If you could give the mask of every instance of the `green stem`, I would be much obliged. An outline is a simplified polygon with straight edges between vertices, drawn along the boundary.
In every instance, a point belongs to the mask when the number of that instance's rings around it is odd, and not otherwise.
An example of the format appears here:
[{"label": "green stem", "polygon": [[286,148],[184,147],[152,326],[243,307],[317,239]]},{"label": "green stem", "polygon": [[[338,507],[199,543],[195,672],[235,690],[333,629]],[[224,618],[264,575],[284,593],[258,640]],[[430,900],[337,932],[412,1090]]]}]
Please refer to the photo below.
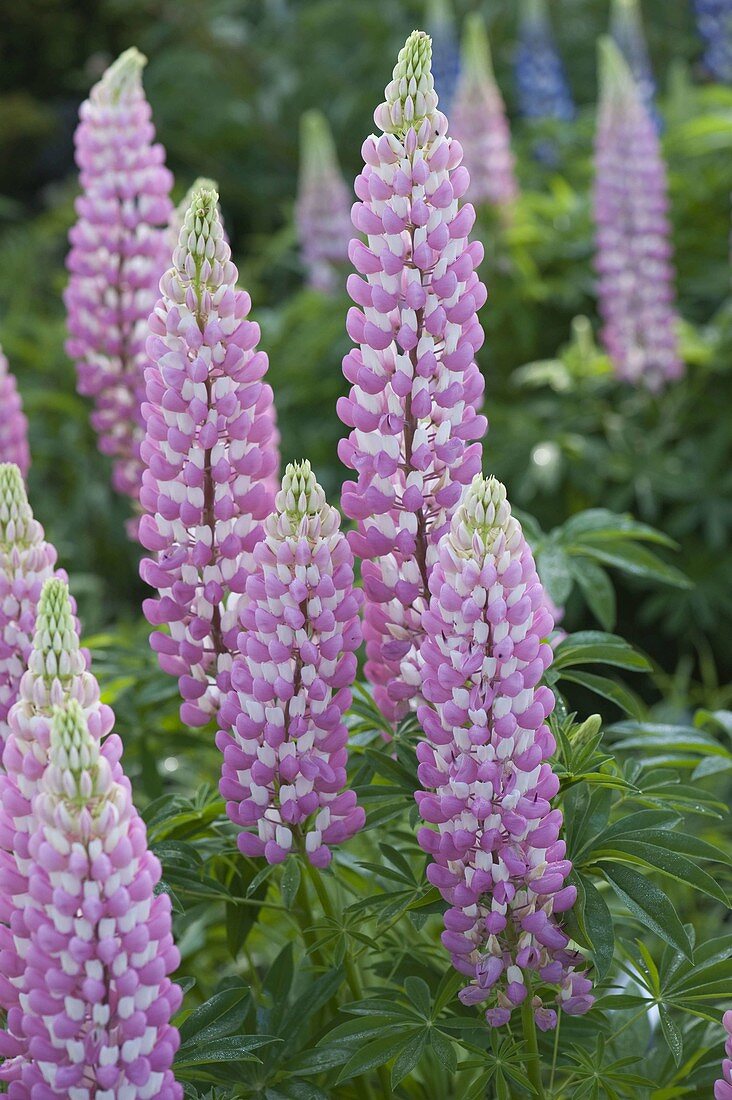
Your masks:
[{"label": "green stem", "polygon": [[531,984],[528,974],[524,973],[524,980],[527,987],[527,995],[521,1007],[521,1016],[523,1035],[527,1048],[528,1058],[527,1073],[531,1084],[538,1100],[544,1100],[545,1095],[543,1087],[539,1054],[537,1034],[532,1002],[533,1001]]},{"label": "green stem", "polygon": [[553,1095],[554,1085],[558,1054],[560,1030],[562,1015],[560,1006],[557,1015],[557,1023],[555,1031],[553,1051],[549,1087],[550,1096]]},{"label": "green stem", "polygon": [[[324,882],[318,871],[304,855],[303,862],[308,876],[313,885],[316,892],[325,916],[337,924],[337,916]],[[356,1001],[362,1000],[364,992],[359,972],[348,949],[346,949],[344,960],[347,982],[352,995]],[[384,1100],[389,1100],[393,1095],[390,1082],[390,1078],[386,1067],[382,1065],[377,1070]],[[365,1085],[367,1097],[372,1097],[373,1093],[370,1085],[366,1081]]]}]

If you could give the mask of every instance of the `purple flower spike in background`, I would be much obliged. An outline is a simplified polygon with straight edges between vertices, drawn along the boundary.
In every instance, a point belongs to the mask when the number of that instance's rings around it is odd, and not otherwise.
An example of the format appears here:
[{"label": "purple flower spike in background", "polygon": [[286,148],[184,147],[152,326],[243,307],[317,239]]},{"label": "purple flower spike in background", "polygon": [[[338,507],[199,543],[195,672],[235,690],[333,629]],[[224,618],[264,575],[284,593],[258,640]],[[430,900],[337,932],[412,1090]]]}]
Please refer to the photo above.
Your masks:
[{"label": "purple flower spike in background", "polygon": [[12,463],[18,466],[24,478],[27,474],[30,464],[30,453],[27,436],[28,424],[22,408],[22,404],[15,378],[9,369],[7,359],[0,346],[0,463]]},{"label": "purple flower spike in background", "polygon": [[[159,861],[147,848],[145,826],[132,804],[130,785],[120,768],[121,742],[115,734],[101,745],[89,729],[82,705],[74,699],[54,709],[51,723],[49,761],[33,803],[34,827],[29,843],[28,898],[22,915],[27,938],[19,1006],[9,1014],[27,1042],[27,1052],[6,1061],[1,1072],[11,1078],[10,1097],[64,1097],[93,1100],[104,1097],[134,1100],[180,1100],[183,1088],[175,1082],[171,1067],[180,1037],[169,1021],[181,1002],[181,990],[167,977],[180,963],[171,932],[171,902],[167,893],[154,894],[161,873]],[[5,1032],[0,1039],[5,1055],[12,1043]]]},{"label": "purple flower spike in background", "polygon": [[259,326],[249,319],[250,295],[236,288],[237,272],[222,228],[216,191],[203,189],[195,193],[185,218],[172,266],[161,280],[162,297],[151,317],[147,351],[153,365],[146,370],[147,402],[142,406],[147,432],[141,451],[144,464],[140,542],[156,555],[141,562],[141,577],[159,592],[159,598],[145,600],[143,611],[153,626],[168,625],[171,633],[154,632],[150,638],[163,669],[178,678],[183,702],[180,716],[190,725],[204,725],[216,712],[221,691],[228,691],[231,655],[236,649],[238,598],[244,590],[253,548],[263,535],[262,522],[274,506],[270,479],[278,461],[272,442],[274,423],[271,387],[262,381],[269,365],[265,353],[258,350]]},{"label": "purple flower spike in background", "polygon": [[564,122],[569,121],[574,117],[575,111],[563,64],[554,40],[546,0],[522,0],[519,36],[515,59],[515,73],[520,112],[527,119],[554,119]]},{"label": "purple flower spike in background", "polygon": [[141,477],[140,444],[144,433],[140,408],[144,395],[145,344],[148,318],[158,295],[158,282],[171,258],[166,231],[171,212],[170,192],[172,177],[164,165],[164,149],[154,141],[155,133],[140,77],[146,59],[134,48],[123,53],[91,91],[89,99],[82,105],[76,137],[76,153],[82,192],[76,203],[78,219],[70,234],[71,249],[67,263],[71,278],[65,295],[69,336],[66,350],[76,364],[79,392],[93,399],[92,423],[98,436],[100,450],[113,458],[113,487],[137,501]]},{"label": "purple flower spike in background", "polygon": [[732,1011],[728,1011],[724,1014],[723,1022],[727,1035],[725,1046],[725,1052],[726,1056],[722,1063],[722,1069],[723,1077],[715,1082],[714,1091],[714,1100],[732,1100]]},{"label": "purple flower spike in background", "polygon": [[367,138],[362,148],[366,165],[354,184],[359,201],[353,207],[353,224],[368,240],[353,239],[349,256],[359,274],[349,276],[348,290],[357,307],[349,311],[347,328],[357,347],[344,358],[343,369],[352,389],[338,404],[339,417],[352,431],[339,447],[340,458],[358,477],[343,486],[342,507],[359,527],[349,536],[354,553],[361,558],[365,594],[366,672],[383,712],[392,722],[405,715],[420,683],[415,658],[422,636],[421,617],[428,595],[428,581],[439,543],[463,490],[481,468],[481,443],[487,420],[475,410],[482,400],[483,380],[474,358],[484,339],[477,315],[487,293],[476,272],[484,254],[481,243],[467,240],[476,218],[472,205],[458,205],[470,185],[459,143],[447,135],[447,119],[439,112],[430,67],[430,38],[414,30],[401,51],[384,101],[373,116],[382,134]]},{"label": "purple flower spike in background", "polygon": [[435,84],[435,89],[442,105],[442,112],[451,116],[453,102],[460,73],[461,60],[454,13],[451,0],[426,0],[426,23],[432,42],[432,72]]},{"label": "purple flower spike in background", "polygon": [[8,714],[16,699],[31,647],[35,626],[36,610],[44,582],[54,574],[57,555],[55,548],[45,540],[42,526],[34,519],[19,466],[12,464],[0,464],[0,755],[8,734]]},{"label": "purple flower spike in background", "polygon": [[514,1007],[531,997],[537,1026],[544,1030],[556,1026],[556,1012],[532,994],[532,977],[557,989],[556,1004],[569,1014],[582,1014],[591,1007],[590,983],[581,971],[582,957],[572,950],[556,916],[573,906],[577,890],[564,884],[571,869],[559,832],[563,816],[550,805],[560,786],[548,762],[556,745],[545,721],[555,705],[551,690],[539,684],[553,657],[546,639],[553,626],[530,549],[506,499],[505,488],[495,479],[478,476],[470,487],[443,541],[430,580],[431,601],[422,618],[426,634],[420,661],[425,702],[417,712],[427,739],[417,749],[422,790],[415,794],[422,818],[430,825],[419,830],[419,843],[433,858],[426,875],[448,903],[442,940],[456,968],[470,980],[459,996],[463,1003],[487,1005],[486,1020],[495,1027],[507,1022]]},{"label": "purple flower spike in background", "polygon": [[642,384],[655,392],[682,375],[683,365],[679,356],[672,253],[668,210],[666,170],[654,125],[621,54],[608,38],[600,46],[601,88],[595,158],[594,213],[596,226],[596,258],[598,306],[603,322],[602,339],[619,378]]},{"label": "purple flower spike in background", "polygon": [[494,75],[488,38],[482,17],[474,12],[466,20],[463,40],[461,73],[452,115],[454,132],[463,149],[465,164],[470,174],[470,186],[466,197],[476,205],[483,203],[500,206],[512,203],[518,194],[509,127],[503,99]]},{"label": "purple flower spike in background", "polygon": [[255,549],[256,569],[248,579],[239,645],[241,652],[232,669],[232,691],[221,710],[221,721],[231,734],[220,731],[216,741],[225,755],[220,786],[230,818],[239,826],[257,829],[240,833],[239,846],[246,856],[263,856],[271,863],[281,862],[300,842],[313,865],[323,867],[331,861],[330,847],[350,839],[364,824],[365,814],[346,785],[347,731],[342,718],[350,703],[361,631],[358,615],[360,592],[353,587],[353,559],[336,509],[328,505],[307,461],[287,466],[274,512],[265,522],[266,537]]},{"label": "purple flower spike in background", "polygon": [[302,116],[300,130],[300,169],[295,213],[300,250],[309,285],[315,289],[329,293],[341,288],[345,278],[343,271],[348,259],[348,246],[351,235],[350,207],[351,203],[349,192],[341,173],[331,132],[326,117],[319,110],[310,110]]},{"label": "purple flower spike in background", "polygon": [[635,82],[641,99],[646,107],[657,129],[660,129],[661,121],[655,106],[656,87],[650,62],[643,26],[639,0],[613,0],[611,11],[610,29],[613,40],[623,56]]},{"label": "purple flower spike in background", "polygon": [[712,79],[723,83],[732,84],[732,0],[694,0],[694,7],[698,31],[704,43],[703,65]]}]

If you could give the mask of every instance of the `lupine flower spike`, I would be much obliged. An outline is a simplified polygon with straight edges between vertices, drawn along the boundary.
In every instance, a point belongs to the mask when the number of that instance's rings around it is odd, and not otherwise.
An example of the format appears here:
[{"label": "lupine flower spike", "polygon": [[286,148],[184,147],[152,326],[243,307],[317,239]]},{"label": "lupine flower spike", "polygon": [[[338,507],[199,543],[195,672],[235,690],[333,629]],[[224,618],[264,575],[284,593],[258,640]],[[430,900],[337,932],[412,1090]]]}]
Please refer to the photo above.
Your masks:
[{"label": "lupine flower spike", "polygon": [[350,258],[359,274],[349,276],[348,290],[356,305],[348,314],[348,332],[357,345],[343,360],[344,375],[352,384],[349,396],[338,401],[339,417],[352,431],[339,447],[340,458],[358,477],[344,485],[341,505],[348,516],[358,521],[358,530],[349,536],[353,550],[361,559],[366,601],[364,633],[367,645],[366,671],[382,711],[393,722],[405,714],[420,682],[414,658],[422,637],[421,617],[428,595],[428,581],[439,543],[462,492],[481,466],[481,440],[487,421],[475,411],[482,398],[483,380],[474,359],[484,337],[476,316],[487,296],[476,272],[484,254],[480,243],[467,240],[476,218],[471,204],[458,205],[470,185],[459,142],[447,136],[447,118],[439,111],[430,68],[430,38],[414,30],[401,51],[384,101],[373,116],[382,136],[369,136],[362,147],[366,165],[354,184],[359,201],[353,207],[353,226],[368,237],[365,245],[359,237],[351,242]]},{"label": "lupine flower spike", "polygon": [[732,1011],[728,1011],[724,1014],[723,1022],[727,1035],[725,1046],[725,1057],[722,1063],[722,1069],[723,1077],[715,1082],[714,1091],[714,1100],[732,1100]]},{"label": "lupine flower spike", "polygon": [[434,858],[426,874],[448,903],[442,940],[458,970],[470,980],[459,996],[463,1003],[487,1005],[486,1020],[496,1027],[508,1022],[513,1008],[531,995],[537,1025],[543,1030],[555,1027],[557,1014],[532,993],[532,977],[557,989],[556,1004],[569,1014],[586,1013],[592,1002],[580,955],[572,951],[556,917],[574,904],[576,889],[564,883],[571,869],[559,833],[563,815],[550,804],[560,785],[548,762],[555,748],[546,720],[554,705],[553,694],[539,683],[553,656],[546,639],[552,627],[532,555],[499,481],[477,475],[442,542],[430,580],[431,601],[423,617],[426,634],[420,657],[425,702],[417,712],[427,739],[418,746],[419,778],[424,789],[415,793],[421,815],[430,824],[419,831],[419,844]]},{"label": "lupine flower spike", "polygon": [[606,39],[600,45],[601,88],[595,158],[594,211],[596,226],[596,268],[599,277],[597,290],[600,313],[603,321],[602,339],[618,376],[626,381],[643,383],[653,391],[680,377],[684,370],[678,353],[673,269],[668,208],[666,171],[655,128],[624,60],[612,42]]},{"label": "lupine flower spike", "polygon": [[26,477],[30,464],[30,453],[27,435],[28,427],[27,420],[23,412],[22,405],[15,378],[9,369],[7,358],[0,346],[0,408],[2,412],[2,419],[0,423],[0,463],[12,463],[18,466],[22,475]]},{"label": "lupine flower spike", "polygon": [[473,13],[466,20],[463,40],[461,72],[452,117],[454,132],[464,151],[464,161],[470,174],[470,186],[466,197],[476,205],[483,203],[500,206],[505,206],[513,202],[518,194],[508,121],[502,96],[494,76],[489,44],[484,21],[479,14]]},{"label": "lupine flower spike", "polygon": [[654,101],[656,89],[643,28],[639,0],[613,0],[610,25],[611,36],[624,58],[634,80],[640,96],[656,127],[660,129],[660,118],[657,112]]},{"label": "lupine flower spike", "polygon": [[331,131],[325,116],[319,110],[311,110],[302,115],[300,130],[300,169],[295,213],[300,251],[309,286],[329,294],[341,287],[344,277],[343,270],[348,258],[348,245],[350,238],[350,199],[349,192],[341,173]]},{"label": "lupine flower spike", "polygon": [[[0,777],[0,949],[2,956],[0,984],[0,1007],[7,1012],[7,1032],[2,1041],[2,1053],[6,1058],[27,1051],[26,1038],[18,1008],[24,980],[29,931],[24,918],[29,901],[30,841],[37,827],[33,806],[49,758],[52,709],[73,699],[83,708],[90,732],[99,740],[111,730],[114,718],[110,707],[101,703],[98,683],[87,667],[87,658],[81,647],[68,587],[63,579],[56,575],[45,582],[40,595],[32,646],[20,685],[19,696],[9,715],[9,735],[3,756],[5,774]],[[5,1066],[12,1079],[12,1067]]]},{"label": "lupine flower spike", "polygon": [[276,510],[265,522],[265,537],[255,550],[256,570],[248,579],[239,645],[242,654],[235,659],[232,674],[233,689],[221,710],[222,722],[232,733],[219,732],[217,743],[225,755],[220,786],[230,819],[246,830],[239,834],[239,846],[246,856],[263,856],[271,863],[281,862],[295,846],[303,843],[310,862],[321,868],[331,861],[331,846],[351,838],[364,824],[364,814],[351,790],[346,790],[347,732],[342,716],[349,706],[361,633],[358,615],[360,592],[353,587],[353,557],[340,527],[340,515],[328,503],[307,461],[288,465],[276,503]]},{"label": "lupine flower spike", "polygon": [[249,319],[250,295],[236,288],[237,272],[222,228],[216,191],[202,189],[195,194],[185,217],[171,267],[160,282],[162,295],[151,318],[147,352],[152,364],[146,371],[147,401],[142,407],[147,430],[141,453],[146,466],[140,501],[147,514],[140,521],[140,542],[156,555],[141,562],[141,575],[160,595],[143,603],[144,613],[153,626],[168,625],[171,633],[155,631],[150,638],[163,669],[178,678],[183,702],[181,717],[190,725],[204,725],[216,712],[221,691],[228,691],[231,656],[236,647],[238,598],[244,590],[252,550],[262,536],[262,521],[273,508],[272,492],[267,483],[278,461],[271,443],[273,428],[272,391],[263,381],[268,365],[265,353],[257,350],[259,326]]},{"label": "lupine flower spike", "polygon": [[16,699],[31,647],[38,602],[44,582],[54,574],[57,555],[54,547],[45,541],[43,528],[34,518],[28,501],[21,471],[15,463],[0,464],[0,757],[8,734],[8,714]]},{"label": "lupine flower spike", "polygon": [[703,64],[712,79],[727,84],[732,84],[732,0],[693,0],[698,30],[704,44]]},{"label": "lupine flower spike", "polygon": [[93,399],[92,423],[97,433],[100,450],[113,458],[113,482],[116,489],[136,500],[139,496],[141,475],[139,448],[144,433],[140,409],[144,394],[145,343],[148,318],[158,296],[158,284],[170,257],[166,230],[172,209],[169,197],[172,179],[164,164],[164,149],[154,141],[155,133],[140,77],[146,59],[134,48],[123,53],[91,91],[89,99],[82,105],[76,137],[76,153],[82,192],[76,203],[78,219],[70,234],[71,249],[67,263],[71,278],[65,295],[69,336],[66,350],[76,364],[79,392]]},{"label": "lupine flower spike", "polygon": [[28,938],[18,1016],[27,1044],[27,1056],[15,1059],[18,1086],[10,1086],[11,1097],[71,1097],[85,1100],[177,1100],[183,1096],[182,1086],[175,1082],[171,1067],[180,1037],[169,1021],[181,1003],[181,991],[167,976],[178,966],[179,956],[172,939],[170,897],[153,893],[161,872],[158,860],[147,848],[145,826],[131,803],[130,785],[120,768],[121,741],[113,734],[102,745],[89,730],[82,706],[72,699],[63,707],[55,707],[51,724],[49,762],[33,805],[36,825],[30,840],[29,898],[24,915]]},{"label": "lupine flower spike", "polygon": [[432,42],[432,63],[431,67],[436,91],[441,104],[443,113],[451,116],[453,102],[459,78],[461,61],[452,0],[427,0],[426,22]]},{"label": "lupine flower spike", "polygon": [[187,191],[184,197],[173,209],[170,216],[168,227],[168,237],[169,253],[168,260],[178,245],[181,230],[188,210],[195,194],[202,189],[218,192],[218,185],[216,181],[206,177],[198,177]]},{"label": "lupine flower spike", "polygon": [[527,119],[556,119],[560,121],[570,121],[574,116],[574,106],[561,59],[555,44],[545,0],[523,0],[518,46],[515,57],[515,73],[520,112]]}]

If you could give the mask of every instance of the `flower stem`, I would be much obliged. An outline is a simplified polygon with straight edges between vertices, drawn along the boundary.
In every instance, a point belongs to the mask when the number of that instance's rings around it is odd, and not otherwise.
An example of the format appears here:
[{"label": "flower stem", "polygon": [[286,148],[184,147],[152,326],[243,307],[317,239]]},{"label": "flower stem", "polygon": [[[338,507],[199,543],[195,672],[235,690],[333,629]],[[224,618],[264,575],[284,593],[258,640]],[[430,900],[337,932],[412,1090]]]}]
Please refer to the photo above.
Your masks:
[{"label": "flower stem", "polygon": [[527,995],[521,1007],[521,1016],[523,1035],[527,1048],[528,1058],[527,1073],[536,1097],[540,1100],[544,1100],[545,1095],[543,1087],[539,1054],[537,1034],[532,1002],[533,1001],[531,985],[527,975],[525,973],[524,978],[527,988]]}]

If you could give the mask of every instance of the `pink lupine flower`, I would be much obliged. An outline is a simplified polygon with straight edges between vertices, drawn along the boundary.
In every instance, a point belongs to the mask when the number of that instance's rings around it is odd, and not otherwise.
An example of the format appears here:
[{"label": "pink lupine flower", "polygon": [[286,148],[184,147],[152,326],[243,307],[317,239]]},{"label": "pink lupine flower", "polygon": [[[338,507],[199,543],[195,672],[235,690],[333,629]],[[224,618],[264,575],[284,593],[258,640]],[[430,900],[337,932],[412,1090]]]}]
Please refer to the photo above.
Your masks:
[{"label": "pink lupine flower", "polygon": [[171,932],[171,905],[169,895],[153,893],[162,873],[157,859],[147,848],[145,826],[132,804],[130,786],[120,767],[121,741],[113,734],[102,745],[89,729],[82,704],[71,698],[64,707],[54,707],[50,730],[49,761],[33,803],[34,827],[29,843],[28,897],[22,916],[25,938],[19,1004],[8,1015],[8,1030],[0,1033],[0,1048],[6,1059],[0,1075],[11,1082],[9,1096],[19,1098],[70,1097],[87,1100],[104,1097],[133,1100],[177,1100],[184,1095],[170,1068],[180,1039],[169,1019],[181,1003],[181,990],[167,977],[180,963]]},{"label": "pink lupine flower", "polygon": [[319,110],[311,110],[302,115],[300,143],[300,169],[295,213],[298,237],[302,258],[309,285],[318,290],[331,294],[339,285],[339,268],[344,268],[348,258],[348,249],[351,231],[349,192],[342,176],[332,135],[326,118]]},{"label": "pink lupine flower", "polygon": [[[430,580],[431,601],[422,619],[426,635],[420,654],[424,702],[417,711],[427,739],[418,746],[420,790],[415,795],[422,818],[429,824],[419,831],[419,843],[433,858],[426,875],[448,904],[442,939],[456,969],[470,980],[459,996],[464,1004],[486,1004],[489,1024],[502,1026],[531,990],[531,975],[557,988],[557,1005],[570,1014],[582,1014],[591,1006],[590,982],[578,968],[582,963],[556,918],[575,903],[576,888],[564,884],[571,869],[560,834],[562,813],[550,806],[560,784],[548,761],[556,746],[546,722],[555,698],[540,682],[553,657],[546,638],[553,626],[529,547],[499,482],[477,476],[444,537]],[[533,996],[536,1024],[544,1030],[555,1026],[557,1013]]]},{"label": "pink lupine flower", "polygon": [[421,620],[438,543],[465,486],[481,468],[481,439],[487,420],[476,412],[484,386],[474,357],[484,338],[476,315],[487,294],[475,271],[484,253],[481,244],[467,241],[476,216],[471,205],[457,206],[470,184],[459,143],[447,136],[447,119],[439,112],[430,68],[431,42],[423,32],[414,31],[400,53],[385,100],[373,116],[383,135],[368,137],[362,148],[366,166],[354,185],[360,201],[353,207],[353,224],[368,240],[353,239],[349,256],[360,275],[350,275],[347,289],[359,308],[349,310],[348,332],[358,346],[345,357],[342,370],[352,385],[349,396],[338,401],[339,416],[352,431],[338,449],[343,463],[356,472],[357,481],[345,483],[341,503],[346,514],[359,522],[350,538],[353,551],[364,560],[366,672],[382,710],[393,721],[405,714],[420,682],[414,658],[422,635]]},{"label": "pink lupine flower", "polygon": [[13,374],[10,372],[7,359],[0,346],[0,408],[2,415],[0,422],[0,463],[12,463],[18,466],[23,476],[26,477],[30,464],[30,453],[27,436],[28,424],[22,408],[22,403]]},{"label": "pink lupine flower", "polygon": [[44,582],[54,574],[57,555],[54,547],[45,541],[43,528],[34,518],[28,501],[21,471],[16,464],[0,464],[0,756],[8,734],[8,714],[16,699],[31,647],[38,602]]},{"label": "pink lupine flower", "polygon": [[92,423],[98,436],[100,450],[113,458],[113,484],[117,490],[137,500],[140,491],[141,467],[139,449],[144,432],[140,409],[144,394],[145,343],[148,318],[157,298],[159,281],[170,259],[166,230],[171,211],[170,192],[172,177],[164,165],[164,149],[154,141],[155,132],[140,76],[146,59],[134,48],[123,53],[96,84],[82,108],[75,141],[82,193],[76,204],[78,219],[70,234],[71,249],[67,263],[71,278],[65,295],[69,336],[66,350],[76,364],[79,392],[93,399]]},{"label": "pink lupine flower", "polygon": [[142,560],[141,575],[160,595],[143,603],[144,614],[154,626],[169,625],[170,633],[155,631],[150,638],[163,670],[177,677],[183,701],[181,716],[189,725],[204,725],[217,711],[221,691],[228,691],[231,654],[236,651],[238,597],[244,590],[253,548],[263,535],[262,522],[274,505],[269,481],[277,463],[273,437],[272,390],[263,380],[268,364],[265,353],[257,350],[259,326],[249,319],[250,295],[236,288],[237,271],[223,233],[216,191],[202,189],[195,194],[184,221],[172,266],[161,280],[161,297],[151,317],[147,352],[152,364],[146,371],[147,401],[142,407],[147,429],[141,452],[145,467],[140,501],[147,514],[140,521],[139,541],[156,556]]},{"label": "pink lupine flower", "polygon": [[597,291],[599,308],[603,322],[602,339],[619,378],[657,390],[683,374],[676,330],[674,279],[668,210],[666,171],[654,124],[625,63],[614,44],[606,39],[601,45],[602,78],[595,161],[594,212],[597,230],[595,266],[599,276]]},{"label": "pink lupine flower", "polygon": [[[112,709],[101,703],[98,683],[87,667],[87,655],[81,649],[73,605],[65,581],[56,574],[43,584],[36,615],[34,609],[35,632],[16,701],[9,714],[9,733],[3,754],[4,774],[0,775],[0,1007],[7,1012],[16,1006],[24,970],[22,960],[25,951],[18,946],[27,939],[23,914],[28,903],[29,842],[36,829],[33,803],[48,761],[50,745],[50,724],[53,707],[73,699],[82,705],[90,731],[100,740],[113,726]],[[14,1032],[14,1018],[8,1014],[8,1030]]]},{"label": "pink lupine flower", "polygon": [[484,21],[478,13],[472,13],[466,21],[462,51],[462,68],[451,118],[455,135],[462,145],[465,164],[470,172],[470,184],[466,197],[475,204],[487,203],[498,206],[504,206],[513,202],[518,194],[514,157],[511,148],[510,132],[503,99],[494,75],[489,44]]},{"label": "pink lupine flower", "polygon": [[219,732],[217,743],[225,755],[220,786],[230,819],[247,830],[239,834],[239,848],[248,856],[263,856],[271,863],[281,862],[301,841],[312,864],[324,867],[331,861],[330,846],[348,840],[362,827],[365,817],[353,791],[346,789],[347,731],[342,718],[351,701],[351,689],[357,666],[355,653],[362,639],[358,615],[360,593],[353,586],[353,559],[336,509],[329,506],[307,462],[287,465],[275,511],[265,522],[266,537],[255,549],[256,571],[248,578],[239,645],[242,654],[235,659],[231,676],[233,689],[221,710],[221,720],[232,733]]},{"label": "pink lupine flower", "polygon": [[714,1100],[732,1100],[732,1011],[728,1011],[724,1014],[723,1022],[727,1035],[725,1046],[725,1052],[726,1056],[722,1063],[722,1077],[715,1082],[714,1089]]}]

